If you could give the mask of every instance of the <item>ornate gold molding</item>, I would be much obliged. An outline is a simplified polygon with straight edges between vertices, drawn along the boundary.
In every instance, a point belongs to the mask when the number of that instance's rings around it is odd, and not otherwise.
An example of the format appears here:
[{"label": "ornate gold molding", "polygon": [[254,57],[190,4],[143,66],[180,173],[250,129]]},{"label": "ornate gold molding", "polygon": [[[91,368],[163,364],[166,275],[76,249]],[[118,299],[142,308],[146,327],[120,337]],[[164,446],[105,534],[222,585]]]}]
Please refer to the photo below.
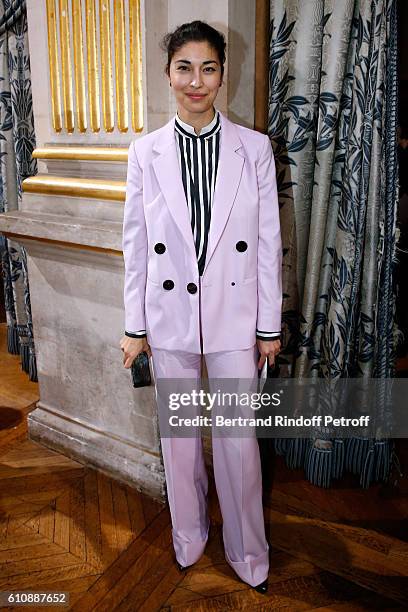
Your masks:
[{"label": "ornate gold molding", "polygon": [[116,162],[127,162],[128,158],[128,147],[83,147],[75,146],[56,147],[45,147],[34,149],[31,157],[42,160],[84,160],[99,161]]},{"label": "ornate gold molding", "polygon": [[106,132],[112,132],[114,128],[113,101],[112,66],[112,55],[110,35],[111,28],[110,21],[110,0],[99,0],[99,17],[101,66],[102,86],[102,112],[104,127]]},{"label": "ornate gold molding", "polygon": [[61,103],[60,94],[60,77],[58,65],[57,27],[56,22],[56,17],[55,4],[54,0],[47,0],[47,4],[48,40],[49,65],[50,75],[51,106],[52,112],[52,122],[54,130],[58,133],[62,131]]},{"label": "ornate gold molding", "polygon": [[140,132],[143,128],[143,103],[142,80],[142,44],[141,29],[140,6],[140,0],[129,0],[129,30],[130,52],[130,85],[132,100],[131,108],[132,110],[132,125],[134,132]]},{"label": "ornate gold molding", "polygon": [[99,88],[98,57],[96,37],[96,19],[95,0],[85,0],[86,22],[87,59],[88,79],[89,106],[90,114],[90,125],[93,132],[100,132]]},{"label": "ornate gold molding", "polygon": [[45,243],[77,249],[81,249],[99,252],[103,252],[105,254],[109,254],[117,256],[123,256],[123,250],[117,250],[94,246],[75,243],[66,241],[57,240],[46,238],[12,232],[5,231],[1,233],[8,238],[16,240],[18,243],[18,239],[30,240]]},{"label": "ornate gold molding", "polygon": [[122,181],[118,181],[80,178],[62,177],[47,175],[37,175],[23,180],[22,186],[25,193],[32,193],[78,197],[95,198],[105,200],[125,201],[126,193],[126,182]]},{"label": "ornate gold molding", "polygon": [[129,132],[130,125],[136,133],[143,130],[142,48],[140,0],[46,0],[51,103],[53,127],[56,132],[62,132],[62,123],[66,131],[84,133],[88,131],[88,115],[90,131],[100,132],[101,124],[105,132]]},{"label": "ornate gold molding", "polygon": [[124,132],[128,131],[128,99],[127,76],[126,49],[126,34],[125,11],[124,0],[114,0],[114,36],[115,58],[116,99],[116,108],[117,122],[119,131]]},{"label": "ornate gold molding", "polygon": [[61,53],[62,88],[65,126],[66,130],[70,133],[74,131],[74,120],[73,103],[72,80],[71,52],[70,29],[68,6],[68,0],[59,0],[60,43]]},{"label": "ornate gold molding", "polygon": [[75,91],[76,97],[76,115],[78,128],[80,132],[85,132],[87,128],[86,105],[86,94],[83,49],[82,29],[82,11],[81,0],[72,0],[72,30],[73,38],[74,60]]}]

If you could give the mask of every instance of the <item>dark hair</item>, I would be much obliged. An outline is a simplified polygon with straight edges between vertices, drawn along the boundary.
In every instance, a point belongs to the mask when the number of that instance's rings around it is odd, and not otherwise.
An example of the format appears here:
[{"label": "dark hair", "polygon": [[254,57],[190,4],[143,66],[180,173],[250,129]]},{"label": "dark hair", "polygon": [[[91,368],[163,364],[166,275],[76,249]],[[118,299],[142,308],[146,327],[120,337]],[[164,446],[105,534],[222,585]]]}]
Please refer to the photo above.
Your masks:
[{"label": "dark hair", "polygon": [[207,23],[199,20],[182,24],[172,32],[167,33],[163,38],[161,42],[161,47],[167,54],[167,63],[165,69],[166,74],[169,74],[171,60],[174,54],[185,44],[192,41],[200,42],[207,41],[211,47],[215,50],[218,56],[221,67],[221,77],[224,72],[225,54],[226,44],[224,35],[219,31],[214,28]]}]

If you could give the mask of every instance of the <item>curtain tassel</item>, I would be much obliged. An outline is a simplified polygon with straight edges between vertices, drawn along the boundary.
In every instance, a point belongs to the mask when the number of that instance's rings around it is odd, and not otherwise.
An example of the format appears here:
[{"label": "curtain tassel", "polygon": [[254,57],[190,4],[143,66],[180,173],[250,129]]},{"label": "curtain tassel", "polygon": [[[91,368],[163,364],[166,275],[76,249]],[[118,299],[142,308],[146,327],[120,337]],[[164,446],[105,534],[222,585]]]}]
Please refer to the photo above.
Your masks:
[{"label": "curtain tassel", "polygon": [[389,478],[390,473],[391,463],[392,449],[390,444],[390,440],[385,439],[383,440],[376,440],[374,448],[375,464],[375,479],[378,481],[387,482]]},{"label": "curtain tassel", "polygon": [[308,439],[298,438],[292,439],[291,437],[288,441],[285,456],[285,460],[286,464],[289,469],[296,469],[302,467],[304,460],[304,458],[308,443]]},{"label": "curtain tassel", "polygon": [[17,330],[17,326],[7,325],[7,349],[9,353],[14,354],[20,354],[20,343],[18,334]]},{"label": "curtain tassel", "polygon": [[20,355],[22,364],[21,365],[22,369],[27,373],[29,373],[29,347],[27,343],[20,343]]},{"label": "curtain tassel", "polygon": [[395,467],[397,471],[400,478],[403,478],[404,474],[403,474],[400,461],[395,449],[395,444],[393,440],[391,456],[392,462],[392,463]]},{"label": "curtain tassel", "polygon": [[364,488],[368,488],[373,479],[374,471],[375,460],[374,445],[372,442],[368,451],[365,458],[363,467],[361,471],[360,480],[360,485]]},{"label": "curtain tassel", "polygon": [[275,439],[274,440],[274,445],[275,453],[278,455],[285,455],[287,451],[289,439],[285,438],[277,438]]},{"label": "curtain tassel", "polygon": [[29,380],[33,382],[38,382],[37,368],[35,351],[33,347],[29,347]]},{"label": "curtain tassel", "polygon": [[345,466],[346,470],[356,475],[361,474],[365,465],[370,446],[370,440],[366,438],[353,437],[346,440],[346,446],[345,453],[346,457],[345,462]]},{"label": "curtain tassel", "polygon": [[345,445],[343,439],[335,439],[333,442],[333,446],[332,453],[333,451],[332,462],[332,477],[337,479],[342,477],[344,471],[345,459]]},{"label": "curtain tassel", "polygon": [[322,487],[328,488],[331,482],[332,466],[333,449],[322,449],[315,447],[313,442],[308,452],[305,464],[305,470],[308,480],[313,484]]}]

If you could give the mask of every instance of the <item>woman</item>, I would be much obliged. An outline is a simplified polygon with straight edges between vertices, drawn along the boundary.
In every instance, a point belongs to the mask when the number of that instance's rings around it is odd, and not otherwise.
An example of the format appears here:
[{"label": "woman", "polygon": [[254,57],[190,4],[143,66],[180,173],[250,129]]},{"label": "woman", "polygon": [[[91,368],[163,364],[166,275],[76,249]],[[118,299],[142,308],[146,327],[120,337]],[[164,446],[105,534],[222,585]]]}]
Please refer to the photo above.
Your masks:
[{"label": "woman", "polygon": [[[125,367],[129,368],[138,354],[145,350],[152,359],[155,378],[200,379],[201,355],[205,357],[209,378],[255,378],[267,359],[271,365],[280,349],[281,309],[281,242],[274,158],[269,137],[233,123],[213,106],[223,78],[225,57],[225,41],[222,34],[204,22],[195,21],[181,26],[163,38],[167,56],[166,74],[177,104],[177,113],[165,126],[136,140],[130,144],[123,237],[125,268],[125,335],[121,341]],[[213,438],[213,461],[215,481],[223,518],[223,536],[226,559],[241,579],[262,593],[266,593],[269,558],[263,518],[261,468],[257,438]],[[208,537],[207,491],[208,487],[201,436],[190,438],[161,438],[176,560],[181,570],[194,564],[203,553]]]}]

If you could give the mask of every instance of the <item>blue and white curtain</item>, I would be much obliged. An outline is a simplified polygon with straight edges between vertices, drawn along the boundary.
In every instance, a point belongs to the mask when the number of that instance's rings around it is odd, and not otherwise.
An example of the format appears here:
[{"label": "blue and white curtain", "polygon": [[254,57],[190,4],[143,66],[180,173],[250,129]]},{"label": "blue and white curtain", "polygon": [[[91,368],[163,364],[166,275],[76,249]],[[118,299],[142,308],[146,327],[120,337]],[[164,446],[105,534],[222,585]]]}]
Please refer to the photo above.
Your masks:
[{"label": "blue and white curtain", "polygon": [[[36,161],[32,157],[35,141],[31,89],[31,83],[26,12],[25,2],[20,0],[1,0],[0,5],[0,213],[18,209],[21,198],[21,184],[25,178],[37,173]],[[37,381],[37,375],[25,249],[13,241],[0,234],[0,250],[6,311],[8,352],[21,355],[22,369],[29,374],[29,380]]]},{"label": "blue and white curtain", "polygon": [[[270,0],[269,131],[276,159],[284,251],[284,349],[279,361],[282,375],[308,378],[369,377],[394,377],[396,327],[393,277],[398,196],[397,126],[397,39],[396,0]],[[331,439],[319,434],[315,440],[299,439],[275,440],[275,448],[291,468],[304,468],[307,478],[316,485],[327,487],[346,470],[358,475],[361,486],[365,487],[375,481],[387,481],[393,463],[398,464],[393,441],[359,438]]]}]

